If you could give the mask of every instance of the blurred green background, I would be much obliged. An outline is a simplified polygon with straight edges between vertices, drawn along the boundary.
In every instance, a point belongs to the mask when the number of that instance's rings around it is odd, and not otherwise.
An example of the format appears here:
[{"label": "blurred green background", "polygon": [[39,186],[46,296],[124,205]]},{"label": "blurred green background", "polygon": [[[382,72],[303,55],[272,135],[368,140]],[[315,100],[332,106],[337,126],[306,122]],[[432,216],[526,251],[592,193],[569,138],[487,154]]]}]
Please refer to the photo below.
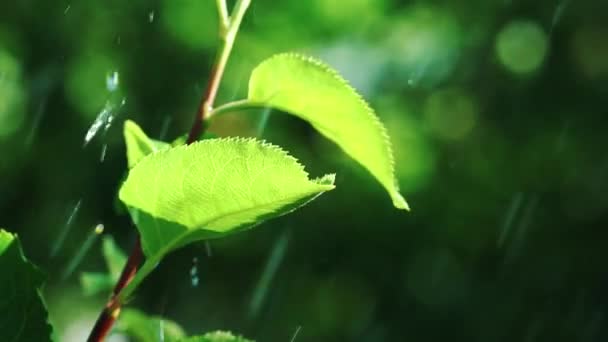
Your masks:
[{"label": "blurred green background", "polygon": [[[319,57],[341,72],[371,103],[388,128],[394,146],[399,183],[412,208],[411,213],[396,211],[379,185],[362,169],[302,121],[281,115],[245,114],[225,115],[210,130],[218,135],[260,136],[282,146],[300,159],[314,176],[336,171],[338,188],[298,212],[222,240],[185,247],[163,261],[138,292],[130,306],[178,321],[189,334],[225,328],[261,341],[329,341],[603,341],[608,340],[608,272],[604,269],[608,254],[608,134],[608,2],[587,0],[469,1],[326,0],[290,1],[253,0],[240,32],[220,90],[218,104],[245,97],[249,73],[255,65],[276,52],[297,51]],[[126,252],[136,237],[129,218],[115,210],[114,197],[127,166],[121,124],[126,118],[135,120],[154,138],[172,139],[188,130],[214,58],[218,33],[214,0],[63,1],[0,1],[0,225],[19,233],[28,256],[48,273],[45,295],[60,341],[81,341],[86,335],[108,295],[85,296],[78,281],[82,271],[105,271],[100,240],[92,231],[99,222]]]}]

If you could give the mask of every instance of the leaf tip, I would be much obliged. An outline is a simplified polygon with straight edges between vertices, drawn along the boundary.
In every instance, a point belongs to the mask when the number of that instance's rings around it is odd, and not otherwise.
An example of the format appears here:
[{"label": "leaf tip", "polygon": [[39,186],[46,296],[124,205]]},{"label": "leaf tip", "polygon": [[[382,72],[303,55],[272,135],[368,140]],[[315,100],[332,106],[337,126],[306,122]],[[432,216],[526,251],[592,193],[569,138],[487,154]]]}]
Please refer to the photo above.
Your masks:
[{"label": "leaf tip", "polygon": [[405,199],[399,192],[396,191],[391,195],[394,207],[404,210],[409,211],[411,210],[409,206],[409,205]]},{"label": "leaf tip", "polygon": [[315,179],[312,181],[323,187],[325,191],[333,190],[335,187],[334,182],[335,184],[335,174],[331,173],[333,174],[327,174],[321,177]]}]

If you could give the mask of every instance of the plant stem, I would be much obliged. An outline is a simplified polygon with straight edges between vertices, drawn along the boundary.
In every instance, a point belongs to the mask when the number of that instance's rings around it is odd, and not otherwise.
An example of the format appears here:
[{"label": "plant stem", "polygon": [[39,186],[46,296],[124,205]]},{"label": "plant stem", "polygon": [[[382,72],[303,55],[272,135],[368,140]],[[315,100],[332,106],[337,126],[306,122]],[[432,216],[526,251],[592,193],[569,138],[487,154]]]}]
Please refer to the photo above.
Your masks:
[{"label": "plant stem", "polygon": [[[194,142],[203,134],[205,128],[203,124],[212,110],[222,77],[243,17],[252,0],[238,0],[230,17],[227,16],[226,0],[217,0],[218,11],[220,16],[220,28],[219,33],[222,43],[215,64],[212,69],[206,90],[201,101],[193,124],[188,137],[187,144]],[[136,243],[124,267],[120,277],[114,288],[110,299],[100,314],[87,340],[89,342],[101,342],[109,332],[118,317],[125,297],[120,295],[123,290],[133,279],[143,259],[140,237],[138,236]],[[146,269],[146,273],[152,271]]]},{"label": "plant stem", "polygon": [[114,288],[110,299],[100,314],[93,328],[87,341],[90,342],[95,342],[102,341],[110,330],[114,322],[120,313],[121,303],[117,299],[118,295],[122,290],[133,278],[143,258],[143,253],[141,247],[140,237],[138,236],[134,247],[128,259]]},{"label": "plant stem", "polygon": [[[223,76],[226,65],[234,44],[235,39],[243,17],[247,9],[250,4],[251,0],[238,0],[229,19],[227,30],[224,31],[220,30],[220,37],[223,41],[219,51],[213,68],[212,68],[206,90],[199,105],[198,110],[195,116],[193,124],[188,136],[187,145],[197,140],[203,132],[203,125],[208,115],[212,110],[220,83]],[[223,1],[218,0],[218,3]]]}]

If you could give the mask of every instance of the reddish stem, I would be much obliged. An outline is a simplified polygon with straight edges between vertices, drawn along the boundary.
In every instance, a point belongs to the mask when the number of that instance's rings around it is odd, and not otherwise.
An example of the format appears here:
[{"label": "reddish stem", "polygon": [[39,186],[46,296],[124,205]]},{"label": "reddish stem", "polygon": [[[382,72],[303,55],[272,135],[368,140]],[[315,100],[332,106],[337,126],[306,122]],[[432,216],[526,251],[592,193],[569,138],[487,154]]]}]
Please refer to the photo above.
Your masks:
[{"label": "reddish stem", "polygon": [[114,322],[120,313],[121,303],[116,300],[116,297],[120,292],[133,278],[137,270],[143,259],[143,253],[141,247],[140,237],[138,236],[136,242],[117,282],[114,288],[110,299],[103,310],[100,314],[93,328],[87,341],[90,342],[98,342],[103,341],[105,337],[109,332]]}]

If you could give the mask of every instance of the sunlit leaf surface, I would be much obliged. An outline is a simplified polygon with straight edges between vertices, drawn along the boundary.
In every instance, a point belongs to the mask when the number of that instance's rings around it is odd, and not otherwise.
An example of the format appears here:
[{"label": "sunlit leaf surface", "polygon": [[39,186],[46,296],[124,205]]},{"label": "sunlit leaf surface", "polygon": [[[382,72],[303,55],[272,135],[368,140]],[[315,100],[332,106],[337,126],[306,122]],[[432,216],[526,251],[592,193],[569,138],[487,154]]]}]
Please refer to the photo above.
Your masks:
[{"label": "sunlit leaf surface", "polygon": [[156,259],[176,248],[193,241],[212,238],[252,226],[264,220],[292,211],[325,191],[333,189],[333,174],[318,179],[310,180],[302,165],[277,146],[251,139],[209,139],[186,146],[179,146],[150,155],[139,162],[130,172],[118,195],[128,207],[140,233],[144,252],[149,257]]},{"label": "sunlit leaf surface", "polygon": [[409,209],[408,205],[400,193],[394,175],[394,166],[392,148],[385,128],[373,111],[363,99],[335,70],[315,59],[294,54],[280,54],[268,59],[255,68],[249,82],[249,101],[276,108],[299,117],[307,121],[318,131],[341,147],[345,152],[362,165],[381,183],[391,196],[394,206],[401,209]]}]

